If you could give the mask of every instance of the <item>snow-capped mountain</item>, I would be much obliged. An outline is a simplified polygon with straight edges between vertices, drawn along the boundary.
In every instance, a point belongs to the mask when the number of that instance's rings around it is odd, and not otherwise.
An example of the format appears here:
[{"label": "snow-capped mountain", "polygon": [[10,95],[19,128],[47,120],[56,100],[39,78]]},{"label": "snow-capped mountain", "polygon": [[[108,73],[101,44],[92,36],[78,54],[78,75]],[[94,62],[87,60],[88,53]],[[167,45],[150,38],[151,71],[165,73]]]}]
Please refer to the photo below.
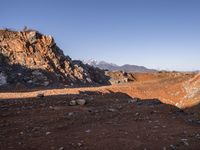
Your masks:
[{"label": "snow-capped mountain", "polygon": [[92,59],[88,59],[90,60],[83,60],[83,63],[88,64],[92,66],[97,67],[101,69],[112,71],[118,71],[133,72],[154,72],[157,71],[153,69],[149,69],[143,66],[140,66],[127,64],[120,66],[117,65],[113,63],[109,63],[104,61],[99,61]]}]

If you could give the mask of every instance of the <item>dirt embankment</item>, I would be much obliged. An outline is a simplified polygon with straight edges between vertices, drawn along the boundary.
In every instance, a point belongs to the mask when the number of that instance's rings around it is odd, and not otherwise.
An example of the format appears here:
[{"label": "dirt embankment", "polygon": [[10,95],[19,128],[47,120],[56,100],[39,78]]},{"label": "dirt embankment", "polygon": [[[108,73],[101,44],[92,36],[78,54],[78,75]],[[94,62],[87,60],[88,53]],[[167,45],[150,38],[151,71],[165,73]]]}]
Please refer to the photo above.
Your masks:
[{"label": "dirt embankment", "polygon": [[[46,88],[31,90],[23,90],[19,93],[12,90],[9,92],[8,90],[4,90],[0,93],[0,97],[4,99],[15,98],[26,98],[35,97],[39,91],[43,91],[46,96],[66,94],[77,94],[83,91],[98,91],[103,93],[116,92],[121,92],[127,94],[132,97],[137,97],[143,99],[153,99],[155,98],[160,100],[164,103],[174,105],[180,108],[190,107],[199,103],[200,101],[198,91],[191,97],[187,98],[191,93],[186,90],[185,88],[196,91],[199,88],[197,83],[195,83],[200,81],[195,79],[199,76],[194,73],[172,73],[153,73],[152,74],[146,73],[142,73],[132,74],[135,80],[136,81],[128,83],[120,84],[116,84],[108,86],[94,87],[71,88],[66,88],[44,89]],[[194,80],[193,84],[188,84]]]}]

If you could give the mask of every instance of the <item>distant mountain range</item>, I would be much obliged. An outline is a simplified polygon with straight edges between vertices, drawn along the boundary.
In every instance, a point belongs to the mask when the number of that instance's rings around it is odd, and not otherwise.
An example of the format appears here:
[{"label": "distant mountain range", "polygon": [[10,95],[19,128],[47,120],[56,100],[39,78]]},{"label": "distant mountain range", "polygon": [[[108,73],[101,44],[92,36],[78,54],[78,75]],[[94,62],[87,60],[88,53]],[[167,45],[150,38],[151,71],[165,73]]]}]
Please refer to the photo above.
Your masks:
[{"label": "distant mountain range", "polygon": [[150,69],[149,69],[143,66],[140,66],[127,64],[120,66],[113,63],[109,63],[104,61],[98,61],[91,59],[89,60],[83,60],[83,63],[88,64],[92,66],[97,67],[101,69],[112,71],[117,71],[132,72],[155,72],[158,70]]}]

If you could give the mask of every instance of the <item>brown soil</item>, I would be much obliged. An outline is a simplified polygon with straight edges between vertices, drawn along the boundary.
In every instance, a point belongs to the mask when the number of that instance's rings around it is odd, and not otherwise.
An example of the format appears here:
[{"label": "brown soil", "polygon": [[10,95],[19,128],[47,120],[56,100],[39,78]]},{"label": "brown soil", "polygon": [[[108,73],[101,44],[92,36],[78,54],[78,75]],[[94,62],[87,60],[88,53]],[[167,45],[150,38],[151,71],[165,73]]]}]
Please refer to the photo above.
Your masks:
[{"label": "brown soil", "polygon": [[[36,94],[42,90],[22,91],[1,91],[0,96],[0,149],[4,150],[11,149],[17,149],[21,150],[26,149],[69,149],[112,150],[122,150],[145,149],[150,150],[161,149],[191,149],[198,150],[200,145],[199,143],[200,139],[200,104],[199,106],[200,96],[196,95],[190,99],[186,98],[187,94],[183,87],[185,82],[190,81],[196,74],[164,73],[155,73],[153,74],[135,74],[136,82],[131,83],[100,87],[61,89],[43,89],[45,97],[37,99]],[[88,102],[83,106],[69,106],[69,100],[83,98]],[[139,101],[130,101],[135,97],[141,98]],[[186,108],[182,110],[174,106]]]}]

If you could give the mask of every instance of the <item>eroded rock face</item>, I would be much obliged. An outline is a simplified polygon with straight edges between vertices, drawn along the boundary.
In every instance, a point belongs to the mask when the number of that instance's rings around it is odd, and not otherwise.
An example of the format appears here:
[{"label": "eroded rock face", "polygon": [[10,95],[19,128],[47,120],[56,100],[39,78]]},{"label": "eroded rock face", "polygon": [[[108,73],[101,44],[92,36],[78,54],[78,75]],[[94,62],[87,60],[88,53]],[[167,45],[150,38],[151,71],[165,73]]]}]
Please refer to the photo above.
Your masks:
[{"label": "eroded rock face", "polygon": [[[0,45],[1,63],[0,69],[5,72],[8,77],[8,83],[15,84],[18,82],[25,84],[36,85],[42,85],[47,86],[51,84],[57,83],[65,85],[98,84],[109,84],[108,79],[102,70],[84,64],[80,61],[73,61],[69,56],[65,56],[60,48],[56,44],[52,36],[47,36],[33,30],[20,32],[7,30],[0,30]],[[4,83],[2,78],[2,84]],[[7,65],[2,66],[6,63]]]},{"label": "eroded rock face", "polygon": [[186,89],[187,96],[186,94],[186,98],[193,98],[197,95],[200,94],[200,73],[198,73],[198,74],[194,76],[195,77],[191,79],[185,83],[184,82],[184,86],[183,84],[185,91]]}]

